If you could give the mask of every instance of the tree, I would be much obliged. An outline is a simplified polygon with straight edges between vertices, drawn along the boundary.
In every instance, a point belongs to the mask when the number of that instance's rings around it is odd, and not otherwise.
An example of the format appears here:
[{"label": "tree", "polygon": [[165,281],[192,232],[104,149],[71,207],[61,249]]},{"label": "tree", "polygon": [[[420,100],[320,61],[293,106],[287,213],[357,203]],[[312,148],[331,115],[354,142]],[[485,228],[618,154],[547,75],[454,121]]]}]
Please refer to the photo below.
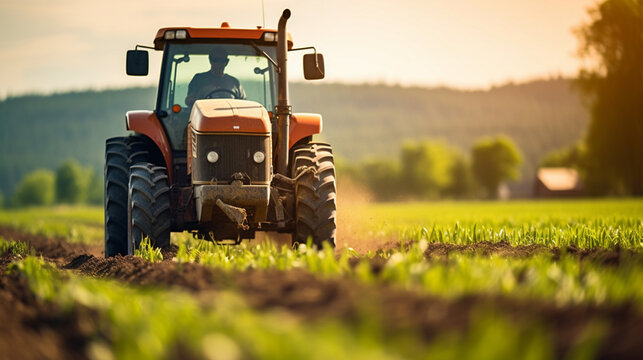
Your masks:
[{"label": "tree", "polygon": [[59,167],[56,173],[56,179],[55,183],[56,191],[56,201],[60,203],[76,204],[84,202],[87,198],[88,187],[91,174],[88,170],[84,169],[76,160],[68,160]]},{"label": "tree", "polygon": [[475,196],[475,190],[476,186],[470,163],[458,152],[450,169],[450,176],[451,180],[449,184],[445,189],[445,195],[456,198],[467,198]]},{"label": "tree", "polygon": [[578,170],[585,170],[587,166],[586,146],[582,143],[578,143],[573,146],[556,151],[550,152],[543,157],[540,162],[540,166],[545,167],[572,167]]},{"label": "tree", "polygon": [[4,204],[4,197],[2,192],[0,190],[0,208],[3,208]]},{"label": "tree", "polygon": [[13,203],[17,206],[46,205],[50,205],[53,203],[55,195],[55,177],[52,171],[44,170],[36,170],[26,176],[20,184],[19,184],[15,193]]},{"label": "tree", "polygon": [[586,184],[590,192],[601,194],[643,195],[643,107],[641,103],[643,96],[643,0],[607,0],[589,11],[591,21],[580,28],[578,32],[581,43],[580,56],[596,66],[581,69],[577,83],[586,96],[590,106],[592,119],[586,140],[588,157]]},{"label": "tree", "polygon": [[423,141],[416,142],[407,142],[403,144],[401,155],[401,180],[405,190],[409,192],[411,196],[415,197],[430,198],[437,198],[451,182],[451,175],[450,171],[455,157],[455,151],[443,143],[439,142]]},{"label": "tree", "polygon": [[86,199],[87,203],[94,205],[99,205],[103,203],[104,199],[104,187],[103,176],[91,170],[89,183],[87,191]]},{"label": "tree", "polygon": [[399,163],[391,159],[370,159],[361,164],[359,174],[357,177],[358,181],[365,185],[376,199],[381,200],[390,200],[400,196],[402,192],[400,181],[400,168]]},{"label": "tree", "polygon": [[519,151],[514,143],[508,137],[500,136],[493,139],[484,139],[476,143],[472,149],[472,165],[475,178],[484,189],[488,197],[496,198],[499,185],[504,181],[512,179],[517,179],[519,176],[519,167],[522,161]]}]

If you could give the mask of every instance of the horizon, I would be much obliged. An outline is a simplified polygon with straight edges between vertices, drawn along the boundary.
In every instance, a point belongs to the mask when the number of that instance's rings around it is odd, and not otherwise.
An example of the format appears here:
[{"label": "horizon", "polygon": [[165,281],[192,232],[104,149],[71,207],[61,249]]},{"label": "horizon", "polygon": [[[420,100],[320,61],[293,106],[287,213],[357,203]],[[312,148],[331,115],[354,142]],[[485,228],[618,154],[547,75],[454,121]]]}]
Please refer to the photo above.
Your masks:
[{"label": "horizon", "polygon": [[[290,81],[290,84],[304,84],[314,86],[380,86],[393,88],[398,87],[406,89],[439,90],[446,90],[460,92],[486,92],[511,86],[520,86],[527,85],[538,82],[556,81],[560,80],[573,81],[576,77],[571,77],[559,75],[558,76],[538,77],[521,81],[514,81],[510,80],[503,83],[495,84],[482,88],[464,88],[453,86],[446,84],[438,84],[434,85],[389,83],[377,82],[345,82],[339,81],[313,82],[302,80],[298,80]],[[14,94],[5,94],[6,96],[0,96],[0,101],[24,97],[43,97],[69,94],[95,92],[120,91],[135,89],[157,89],[157,84],[149,84],[147,85],[131,85],[96,88],[91,87],[72,89],[55,89],[46,91],[37,90]]]},{"label": "horizon", "polygon": [[[484,90],[508,83],[524,83],[533,79],[575,76],[583,63],[574,55],[579,44],[572,30],[588,20],[587,10],[596,0],[573,0],[562,3],[552,0],[540,2],[467,0],[457,3],[441,0],[427,2],[408,0],[398,3],[358,0],[350,3],[334,0],[321,4],[304,1],[289,4],[283,0],[274,0],[265,3],[266,28],[274,28],[282,9],[289,6],[293,14],[288,26],[297,46],[313,45],[326,56],[327,83],[380,84],[430,88],[443,87],[467,90]],[[26,3],[8,3],[0,5],[0,28],[11,35],[0,40],[0,50],[5,55],[0,61],[4,81],[0,86],[0,99],[34,93],[46,94],[94,89],[128,88],[134,86],[156,86],[160,65],[160,54],[150,53],[150,75],[144,79],[127,77],[124,73],[125,51],[137,44],[148,44],[157,29],[164,26],[214,27],[227,20],[233,27],[250,28],[262,24],[260,0],[243,0],[233,4],[214,4],[210,1],[196,0],[190,8],[144,0],[133,4],[118,0],[105,4],[63,0],[54,7],[42,0]],[[301,54],[290,53],[289,70],[292,81],[302,81]]]}]

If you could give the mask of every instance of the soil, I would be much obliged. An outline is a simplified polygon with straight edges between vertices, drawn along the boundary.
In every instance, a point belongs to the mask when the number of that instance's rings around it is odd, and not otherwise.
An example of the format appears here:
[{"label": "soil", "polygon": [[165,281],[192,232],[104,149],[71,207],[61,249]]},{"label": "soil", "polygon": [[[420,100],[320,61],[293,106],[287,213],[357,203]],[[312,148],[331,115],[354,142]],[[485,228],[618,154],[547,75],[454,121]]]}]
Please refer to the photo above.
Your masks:
[{"label": "soil", "polygon": [[63,312],[51,305],[37,300],[23,279],[14,274],[6,274],[7,266],[14,259],[10,257],[1,257],[0,262],[0,271],[2,275],[0,279],[0,355],[4,359],[86,359],[85,350],[89,337],[89,330],[95,327],[93,321],[97,317],[90,310],[78,307],[69,312]]},{"label": "soil", "polygon": [[557,259],[564,254],[575,256],[582,260],[596,262],[603,265],[619,265],[623,260],[634,261],[641,261],[643,258],[640,253],[627,249],[623,249],[618,247],[607,249],[603,248],[593,249],[583,249],[573,246],[569,246],[562,248],[551,248],[541,245],[523,245],[513,246],[508,242],[504,241],[492,243],[492,242],[483,241],[474,244],[462,245],[435,243],[430,244],[425,252],[425,257],[430,260],[433,259],[443,259],[447,258],[452,254],[485,255],[483,256],[495,255],[505,257],[512,257],[525,258],[540,254],[547,254]]},{"label": "soil", "polygon": [[[182,289],[216,302],[217,291],[235,290],[242,294],[250,306],[259,310],[285,310],[303,319],[312,321],[331,318],[340,319],[349,325],[364,317],[378,319],[387,335],[395,336],[409,332],[419,334],[422,340],[429,341],[446,332],[467,330],[471,318],[482,309],[502,314],[510,321],[524,325],[537,321],[551,330],[557,356],[562,357],[572,348],[589,322],[598,321],[606,325],[607,336],[599,349],[599,358],[641,358],[643,351],[640,335],[643,331],[643,318],[634,304],[596,306],[592,305],[575,305],[557,306],[550,302],[483,295],[471,295],[450,300],[384,285],[366,286],[347,278],[321,278],[301,270],[225,272],[196,264],[178,264],[168,260],[157,263],[150,263],[136,257],[129,256],[104,259],[99,248],[67,243],[63,240],[23,234],[0,226],[0,236],[26,241],[41,255],[59,266],[85,275],[111,278],[136,285],[174,287]],[[92,312],[86,309],[76,309],[68,314],[36,300],[19,277],[5,274],[6,265],[13,259],[0,257],[2,275],[0,285],[0,354],[10,354],[9,358],[34,358],[71,359],[85,357],[84,347],[92,328]],[[511,249],[505,244],[485,244],[469,249],[435,244],[427,250],[427,257],[446,256],[455,252],[470,251],[511,256],[528,256],[529,252],[539,250],[528,247]]]}]

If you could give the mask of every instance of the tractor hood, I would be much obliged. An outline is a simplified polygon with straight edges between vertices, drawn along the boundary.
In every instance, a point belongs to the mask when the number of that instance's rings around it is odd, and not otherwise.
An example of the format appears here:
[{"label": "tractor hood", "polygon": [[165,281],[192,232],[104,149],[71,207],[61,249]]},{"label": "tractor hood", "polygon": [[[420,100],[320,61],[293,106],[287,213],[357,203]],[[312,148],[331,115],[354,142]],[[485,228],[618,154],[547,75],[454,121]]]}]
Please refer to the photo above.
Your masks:
[{"label": "tractor hood", "polygon": [[222,133],[241,133],[270,134],[271,131],[269,114],[263,106],[259,103],[254,101],[230,99],[209,99],[205,100],[199,100],[195,102],[190,115],[190,120],[192,128],[197,132]]}]

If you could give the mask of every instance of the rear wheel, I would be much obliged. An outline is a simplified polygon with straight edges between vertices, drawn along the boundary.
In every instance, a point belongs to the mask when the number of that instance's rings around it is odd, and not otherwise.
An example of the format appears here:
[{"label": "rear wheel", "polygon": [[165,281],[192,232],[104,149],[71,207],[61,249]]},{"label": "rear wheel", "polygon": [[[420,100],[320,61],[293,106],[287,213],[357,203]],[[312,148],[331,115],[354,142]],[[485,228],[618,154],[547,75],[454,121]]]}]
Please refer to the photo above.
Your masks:
[{"label": "rear wheel", "polygon": [[162,248],[170,245],[170,237],[171,215],[169,182],[166,168],[149,163],[139,163],[131,166],[129,180],[128,207],[128,254],[134,254],[134,250],[139,248],[141,240],[148,236],[153,247]]},{"label": "rear wheel", "polygon": [[105,151],[105,163],[104,180],[105,192],[104,196],[105,218],[105,256],[108,257],[120,254],[124,255],[128,253],[127,234],[127,211],[129,171],[132,164],[145,161],[149,161],[150,155],[147,141],[139,136],[130,136],[128,137],[117,137],[106,140]]},{"label": "rear wheel", "polygon": [[[306,243],[310,238],[315,246],[321,247],[325,242],[334,247],[336,232],[336,192],[334,160],[331,145],[324,143],[311,142],[294,148],[292,163],[292,177],[300,176],[295,183],[296,209],[296,225],[292,243]],[[308,168],[313,168],[315,172],[311,172]]]}]

